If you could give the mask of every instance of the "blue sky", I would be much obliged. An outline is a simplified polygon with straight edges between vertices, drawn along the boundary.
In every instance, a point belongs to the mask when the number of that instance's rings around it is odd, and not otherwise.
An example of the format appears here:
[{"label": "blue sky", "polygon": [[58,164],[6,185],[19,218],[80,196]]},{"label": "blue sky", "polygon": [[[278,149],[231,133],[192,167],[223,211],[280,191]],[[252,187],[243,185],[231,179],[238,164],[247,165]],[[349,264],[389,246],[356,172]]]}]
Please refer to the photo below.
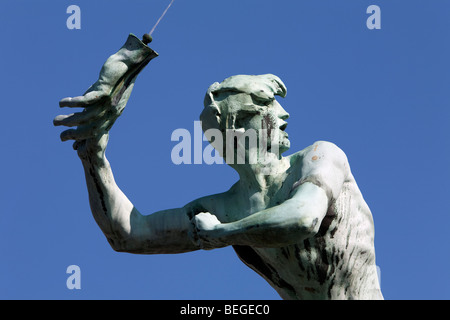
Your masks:
[{"label": "blue sky", "polygon": [[[381,268],[381,288],[386,299],[450,299],[450,213],[448,204],[450,171],[449,125],[450,117],[450,1],[370,1],[214,0],[176,1],[155,32],[151,47],[160,54],[139,76],[127,108],[112,130],[107,155],[119,186],[143,214],[181,206],[198,197],[227,190],[237,179],[237,174],[225,165],[174,165],[170,157],[172,148],[171,133],[178,128],[192,129],[203,107],[203,97],[210,84],[236,74],[277,74],[289,89],[286,98],[278,100],[291,115],[287,131],[292,142],[288,154],[303,149],[319,139],[334,142],[347,154],[353,174],[374,216],[377,265]],[[120,48],[130,32],[139,36],[149,31],[170,1],[166,0],[94,1],[19,1],[5,0],[0,11],[2,118],[0,129],[1,173],[0,253],[0,299],[280,299],[275,291],[260,277],[240,262],[231,248],[174,255],[135,255],[113,252],[90,213],[82,166],[70,144],[59,141],[60,128],[53,127],[52,118],[69,110],[59,110],[58,101],[63,97],[81,95],[96,79],[103,62]],[[66,286],[66,267],[77,264],[81,270],[81,290],[69,290]],[[68,30],[66,8],[73,3],[81,8],[81,30]],[[381,8],[381,30],[368,30],[366,8],[373,3]]]}]

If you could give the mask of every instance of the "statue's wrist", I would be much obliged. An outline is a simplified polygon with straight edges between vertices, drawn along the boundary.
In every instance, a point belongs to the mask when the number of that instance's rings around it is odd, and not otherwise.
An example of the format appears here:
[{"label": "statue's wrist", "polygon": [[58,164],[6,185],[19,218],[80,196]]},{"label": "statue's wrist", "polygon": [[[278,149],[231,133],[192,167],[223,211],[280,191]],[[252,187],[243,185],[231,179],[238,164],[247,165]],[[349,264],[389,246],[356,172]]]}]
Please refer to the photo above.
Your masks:
[{"label": "statue's wrist", "polygon": [[105,150],[100,149],[96,150],[89,150],[83,149],[85,150],[77,150],[78,157],[79,157],[83,164],[85,164],[84,163],[98,166],[102,166],[106,163]]},{"label": "statue's wrist", "polygon": [[79,157],[81,161],[84,166],[87,165],[97,167],[105,167],[107,163],[106,157],[104,155],[103,157],[99,156],[79,156]]}]

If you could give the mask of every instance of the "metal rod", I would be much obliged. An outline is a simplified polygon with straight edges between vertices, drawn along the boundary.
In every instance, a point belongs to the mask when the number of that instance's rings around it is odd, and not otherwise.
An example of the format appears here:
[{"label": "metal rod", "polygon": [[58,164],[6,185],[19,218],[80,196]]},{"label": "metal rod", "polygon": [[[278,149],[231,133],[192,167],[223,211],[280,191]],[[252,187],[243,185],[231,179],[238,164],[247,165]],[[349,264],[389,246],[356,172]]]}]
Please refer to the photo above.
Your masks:
[{"label": "metal rod", "polygon": [[142,41],[146,44],[150,43],[152,40],[152,34],[157,26],[165,15],[171,6],[173,4],[174,0],[171,0],[170,4],[168,6],[157,21],[156,23],[148,34],[147,33],[143,35]]},{"label": "metal rod", "polygon": [[150,37],[151,36],[157,26],[165,15],[171,6],[173,4],[174,0],[170,0],[172,1],[170,3],[161,16],[153,27],[149,33]]}]

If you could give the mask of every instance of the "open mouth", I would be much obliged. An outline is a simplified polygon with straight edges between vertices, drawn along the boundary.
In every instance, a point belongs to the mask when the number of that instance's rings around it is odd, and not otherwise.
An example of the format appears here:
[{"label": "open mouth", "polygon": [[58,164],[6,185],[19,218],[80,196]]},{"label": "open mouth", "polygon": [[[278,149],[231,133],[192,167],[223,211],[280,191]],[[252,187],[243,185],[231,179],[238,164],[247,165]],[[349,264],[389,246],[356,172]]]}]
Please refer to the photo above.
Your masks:
[{"label": "open mouth", "polygon": [[286,122],[280,126],[279,129],[283,131],[285,131],[286,128],[288,124]]}]

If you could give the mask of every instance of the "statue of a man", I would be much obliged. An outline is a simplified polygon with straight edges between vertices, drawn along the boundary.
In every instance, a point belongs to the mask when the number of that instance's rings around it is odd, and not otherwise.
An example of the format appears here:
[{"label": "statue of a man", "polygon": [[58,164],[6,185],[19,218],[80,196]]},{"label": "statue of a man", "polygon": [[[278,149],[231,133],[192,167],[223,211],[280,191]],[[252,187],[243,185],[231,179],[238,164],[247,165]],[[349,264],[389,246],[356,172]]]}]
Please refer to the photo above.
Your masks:
[{"label": "statue of a man", "polygon": [[[113,249],[120,252],[147,254],[168,254],[232,246],[241,260],[260,275],[285,299],[382,299],[375,263],[374,240],[374,227],[371,213],[351,173],[347,158],[343,151],[330,142],[319,141],[306,148],[287,157],[280,156],[290,145],[285,129],[289,115],[277,101],[274,96],[285,96],[286,88],[282,81],[274,75],[249,76],[238,75],[212,85],[206,94],[205,107],[201,115],[203,130],[214,129],[219,133],[255,131],[261,139],[263,131],[268,137],[267,151],[277,147],[277,152],[266,152],[264,158],[257,157],[256,161],[228,161],[229,165],[238,172],[240,179],[226,192],[197,199],[180,208],[166,210],[143,216],[115,183],[110,165],[105,156],[109,130],[125,106],[137,75],[157,54],[132,34],[124,46],[107,60],[100,73],[99,79],[83,96],[61,100],[60,107],[83,107],[85,111],[55,118],[54,124],[78,128],[64,131],[61,135],[61,140],[72,140],[84,167],[91,209],[94,217]],[[218,151],[224,157],[240,148],[235,139],[221,141],[217,134],[210,142],[215,146],[229,143]],[[246,157],[252,148],[246,147]]]}]

